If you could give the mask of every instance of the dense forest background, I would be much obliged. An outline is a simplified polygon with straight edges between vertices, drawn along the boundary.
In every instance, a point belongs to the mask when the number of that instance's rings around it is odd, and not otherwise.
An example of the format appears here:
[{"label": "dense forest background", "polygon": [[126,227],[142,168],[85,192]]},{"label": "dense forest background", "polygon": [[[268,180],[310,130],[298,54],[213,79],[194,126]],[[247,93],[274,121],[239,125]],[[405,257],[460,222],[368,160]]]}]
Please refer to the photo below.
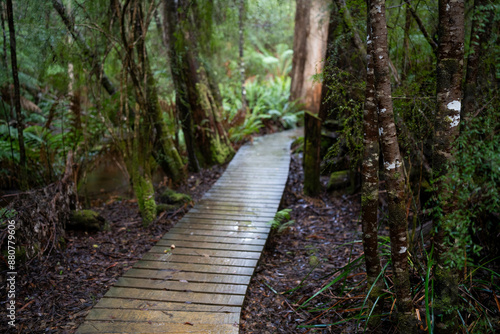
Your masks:
[{"label": "dense forest background", "polygon": [[[461,332],[492,333],[499,329],[500,295],[498,266],[500,226],[500,8],[494,0],[387,1],[303,0],[200,0],[20,1],[2,0],[0,9],[2,29],[0,58],[0,184],[3,244],[7,238],[7,219],[17,220],[18,258],[26,261],[64,249],[64,231],[78,213],[112,196],[136,199],[144,226],[153,223],[162,212],[175,209],[159,203],[157,189],[185,184],[188,174],[228,162],[241,145],[257,135],[305,125],[305,136],[296,142],[304,159],[304,193],[311,198],[339,188],[357,197],[362,209],[365,285],[359,314],[351,318],[364,323],[360,328],[380,329],[380,319],[391,319],[394,307],[398,312],[394,322],[402,332]],[[313,298],[343,282],[359,257],[302,304],[315,314],[329,311],[329,306],[311,304]]]}]

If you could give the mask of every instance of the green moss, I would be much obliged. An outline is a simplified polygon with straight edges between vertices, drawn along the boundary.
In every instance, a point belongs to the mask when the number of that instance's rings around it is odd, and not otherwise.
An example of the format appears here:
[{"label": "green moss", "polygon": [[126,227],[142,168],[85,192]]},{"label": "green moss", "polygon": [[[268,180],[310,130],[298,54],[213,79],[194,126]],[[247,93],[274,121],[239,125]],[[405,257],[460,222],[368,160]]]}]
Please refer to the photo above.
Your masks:
[{"label": "green moss", "polygon": [[344,188],[349,185],[350,181],[350,173],[347,169],[342,171],[338,171],[331,174],[327,187],[329,191],[334,190],[338,190]]},{"label": "green moss", "polygon": [[71,212],[69,227],[74,229],[96,231],[105,229],[106,222],[98,213],[92,210],[80,210],[76,211]]},{"label": "green moss", "polygon": [[160,197],[160,199],[164,202],[168,204],[175,204],[180,205],[192,202],[192,197],[186,194],[180,193],[168,188],[164,191]]},{"label": "green moss", "polygon": [[309,258],[309,265],[313,267],[317,266],[320,262],[319,258],[317,256],[313,255],[312,254]]},{"label": "green moss", "polygon": [[137,172],[134,181],[134,192],[136,196],[138,203],[140,212],[145,226],[149,225],[156,217],[156,203],[154,197],[154,192],[153,185],[151,181],[148,177],[139,176]]}]

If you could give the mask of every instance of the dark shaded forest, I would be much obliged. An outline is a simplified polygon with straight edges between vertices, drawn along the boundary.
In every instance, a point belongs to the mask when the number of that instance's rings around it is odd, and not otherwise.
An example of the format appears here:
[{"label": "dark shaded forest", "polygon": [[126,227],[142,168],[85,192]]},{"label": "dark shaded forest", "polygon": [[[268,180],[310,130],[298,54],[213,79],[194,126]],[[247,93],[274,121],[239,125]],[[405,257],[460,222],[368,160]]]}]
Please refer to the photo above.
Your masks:
[{"label": "dark shaded forest", "polygon": [[94,1],[72,0],[1,0],[0,75],[0,330],[15,333],[73,333],[106,290],[195,204],[220,176],[239,148],[260,136],[303,126],[305,136],[295,139],[288,182],[265,249],[248,290],[239,329],[243,333],[494,333],[500,331],[500,6],[494,0],[366,0],[100,0]]}]

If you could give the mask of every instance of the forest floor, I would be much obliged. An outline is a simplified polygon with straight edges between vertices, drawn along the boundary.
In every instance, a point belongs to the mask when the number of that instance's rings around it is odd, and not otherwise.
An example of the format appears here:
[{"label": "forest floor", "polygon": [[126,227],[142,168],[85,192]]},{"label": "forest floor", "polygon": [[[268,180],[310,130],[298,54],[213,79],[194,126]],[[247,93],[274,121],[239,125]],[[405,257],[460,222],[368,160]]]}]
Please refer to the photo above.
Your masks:
[{"label": "forest floor", "polygon": [[[250,284],[242,314],[240,333],[304,333],[308,330],[297,325],[331,323],[333,319],[342,319],[345,314],[301,311],[298,306],[329,282],[328,276],[361,254],[362,248],[360,243],[340,246],[360,239],[359,205],[355,195],[323,193],[318,199],[307,198],[302,192],[302,182],[303,174],[300,154],[293,154],[289,177],[282,202],[282,208],[291,208],[295,223],[281,234],[272,234]],[[73,333],[91,309],[117,279],[148,251],[183,215],[189,208],[166,214],[145,229],[142,225],[135,201],[112,198],[98,207],[94,207],[111,225],[111,231],[91,232],[68,231],[67,236],[67,248],[61,252],[53,252],[50,256],[34,260],[18,273],[18,294],[16,298],[19,302],[16,319],[17,329],[8,328],[6,321],[0,321],[0,333]],[[215,167],[190,176],[187,182],[177,190],[190,194],[196,203],[224,171],[224,167]],[[326,333],[354,332],[353,324],[348,322],[338,326],[330,326],[319,331]],[[336,296],[323,292],[315,300],[316,305],[325,299],[348,300],[351,296]],[[302,286],[291,294],[282,293],[298,286],[304,278]],[[364,276],[354,274],[350,281],[361,281]],[[5,320],[5,307],[1,307],[0,316]]]}]

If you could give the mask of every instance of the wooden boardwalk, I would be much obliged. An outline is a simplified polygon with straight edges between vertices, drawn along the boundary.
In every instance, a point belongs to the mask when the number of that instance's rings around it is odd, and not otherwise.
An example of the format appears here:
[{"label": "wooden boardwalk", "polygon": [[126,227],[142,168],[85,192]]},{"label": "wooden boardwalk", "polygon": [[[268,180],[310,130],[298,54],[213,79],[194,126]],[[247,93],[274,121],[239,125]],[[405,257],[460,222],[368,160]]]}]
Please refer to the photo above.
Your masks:
[{"label": "wooden boardwalk", "polygon": [[268,223],[274,216],[278,208],[287,179],[290,159],[290,144],[293,137],[299,135],[299,129],[255,138],[254,143],[242,146],[223,175],[195,206],[139,261],[123,275],[89,313],[76,333],[239,333],[240,312],[247,288],[267,239],[270,227]]}]

